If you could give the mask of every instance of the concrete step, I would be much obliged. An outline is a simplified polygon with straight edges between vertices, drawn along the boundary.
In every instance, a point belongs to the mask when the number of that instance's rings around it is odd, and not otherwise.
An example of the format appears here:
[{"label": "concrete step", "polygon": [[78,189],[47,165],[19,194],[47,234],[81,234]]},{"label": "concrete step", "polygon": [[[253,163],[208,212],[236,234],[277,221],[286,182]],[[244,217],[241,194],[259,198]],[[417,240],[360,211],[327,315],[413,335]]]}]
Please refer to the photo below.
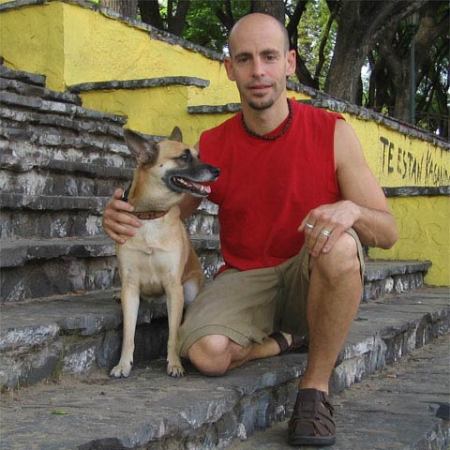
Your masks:
[{"label": "concrete step", "polygon": [[[115,259],[115,243],[103,234],[94,236],[47,239],[37,238],[0,241],[2,257],[0,263],[2,269],[1,290],[1,303],[9,303],[83,290],[107,289],[118,284],[117,263]],[[365,278],[364,300],[377,298],[385,294],[405,292],[423,286],[424,275],[430,266],[430,262],[406,261],[394,261],[390,262],[368,262]],[[216,272],[221,263],[219,238],[217,234],[212,234],[210,229],[214,227],[215,216],[197,215],[197,222],[191,222],[188,227],[193,245],[203,264],[207,278],[211,278]]]},{"label": "concrete step", "polygon": [[[57,364],[61,364],[61,357],[55,358],[51,348],[56,337],[59,343],[67,335],[71,336],[70,344],[77,342],[73,351],[64,350],[65,354],[75,353],[75,357],[84,362],[86,347],[90,356],[86,362],[88,368],[97,366],[104,367],[106,363],[112,365],[115,360],[114,352],[118,347],[118,325],[121,321],[121,309],[112,299],[117,297],[118,289],[107,289],[96,291],[92,288],[90,292],[80,291],[76,293],[33,299],[35,301],[21,304],[10,302],[2,306],[0,341],[0,350],[6,354],[8,363],[3,374],[2,384],[9,386],[32,383],[39,379],[49,377]],[[151,319],[155,317],[165,319],[167,314],[163,298],[149,298],[141,307],[141,315]],[[95,324],[93,331],[86,331],[87,325],[74,327],[65,325],[70,310],[70,319],[82,323]],[[412,296],[415,292],[432,297],[433,290],[429,291],[421,289],[407,294]],[[116,347],[110,348],[110,339],[103,333],[113,333]],[[149,351],[154,354],[154,350],[151,345],[141,351],[145,354]],[[384,304],[387,298],[382,298],[373,302]],[[369,320],[361,314],[358,321],[363,322]],[[366,345],[374,345],[371,337]],[[58,344],[57,348],[59,352],[62,344]],[[164,321],[163,327],[165,331],[167,327]],[[151,328],[143,333],[152,332]],[[86,339],[87,335],[93,338]],[[353,357],[350,353],[347,358]],[[208,267],[204,265],[206,272]]]},{"label": "concrete step", "polygon": [[24,77],[18,73],[3,66],[0,67],[0,91],[7,91],[22,95],[36,97],[59,102],[72,104],[80,106],[81,104],[81,100],[79,96],[68,92],[57,92],[45,88],[45,79],[33,79],[39,83],[37,84],[28,77]]},{"label": "concrete step", "polygon": [[108,167],[134,167],[135,163],[122,139],[107,135],[101,135],[88,133],[70,132],[54,127],[17,124],[10,124],[2,118],[0,130],[0,148],[5,156],[2,163],[22,169],[32,165],[36,165],[43,161],[44,163],[53,159],[58,160],[86,163],[91,163]]},{"label": "concrete step", "polygon": [[[135,369],[128,379],[112,380],[107,375],[107,370],[93,370],[89,376],[64,376],[53,382],[40,383],[25,389],[4,392],[2,400],[2,449],[60,449],[191,448],[202,449],[223,448],[236,438],[249,436],[256,428],[264,428],[287,417],[295,397],[298,377],[303,373],[306,361],[306,354],[289,354],[253,362],[222,377],[214,378],[203,377],[187,365],[187,376],[181,379],[172,379],[165,374],[165,361],[157,360]],[[450,310],[448,289],[436,288],[424,288],[404,295],[387,297],[362,305],[333,376],[333,392],[337,392],[396,361],[439,336],[448,333],[450,324]],[[100,339],[99,324],[92,315],[88,323],[82,321],[68,303],[65,310],[61,301],[61,307],[52,309],[54,327],[45,334],[49,315],[35,305],[29,305],[36,310],[24,313],[30,322],[44,331],[40,334],[35,331],[32,336],[42,336],[43,341],[49,337],[63,355],[66,344],[77,345],[73,334],[61,332],[61,327],[80,329]],[[442,395],[433,395],[444,391],[441,386],[435,385],[423,407],[436,406],[433,402],[442,401]],[[18,349],[24,344],[9,329],[7,344]],[[85,361],[96,351],[85,348]],[[423,377],[427,381],[433,381],[430,372]],[[18,319],[3,316],[5,323]],[[119,324],[110,318],[111,328]],[[36,350],[43,347],[41,342],[36,342]],[[376,398],[370,403],[373,411]],[[3,363],[1,367],[11,367]]]},{"label": "concrete step", "polygon": [[102,122],[108,122],[116,125],[123,126],[126,120],[123,116],[107,113],[100,112],[81,107],[76,104],[63,102],[59,100],[43,98],[39,96],[26,94],[26,95],[19,94],[2,90],[0,93],[0,102],[9,110],[14,109],[28,111],[39,111],[40,113],[55,114],[78,120],[82,119],[92,120]]},{"label": "concrete step", "polygon": [[[9,240],[0,242],[1,254],[0,266],[2,269],[1,288],[1,303],[11,303],[79,291],[86,291],[100,289],[107,289],[118,285],[118,273],[114,242],[107,236],[80,237],[53,239],[31,239]],[[191,237],[193,246],[205,267],[206,275],[210,276],[216,272],[221,262],[219,254],[219,241],[218,236],[195,235]]]},{"label": "concrete step", "polygon": [[30,195],[87,196],[111,196],[117,186],[126,185],[132,180],[133,172],[132,168],[109,167],[96,164],[58,160],[51,160],[39,165],[28,160],[14,160],[3,153],[0,157],[0,188],[3,193],[9,193]]},{"label": "concrete step", "polygon": [[[446,335],[410,354],[403,360],[369,377],[360,383],[345,391],[332,397],[332,402],[335,408],[335,418],[337,426],[337,437],[336,444],[327,448],[331,450],[418,449],[449,450],[450,446],[450,380],[449,376],[450,360],[450,336]],[[244,434],[230,446],[229,450],[262,450],[293,449],[287,443],[287,419],[264,431],[259,430],[247,439]]]},{"label": "concrete step", "polygon": [[[80,237],[97,235],[103,233],[101,224],[104,207],[111,197],[113,191],[118,187],[125,188],[128,184],[128,182],[117,183],[108,195],[104,197],[38,195],[30,195],[4,192],[0,192],[0,206],[2,210],[0,217],[0,239],[19,239],[32,237],[49,238]],[[199,209],[186,223],[191,235],[197,234],[204,235],[211,234],[216,236],[219,232],[219,228],[217,216],[217,206],[204,200]]]},{"label": "concrete step", "polygon": [[14,70],[9,68],[3,64],[3,59],[0,59],[0,77],[6,79],[13,80],[17,80],[32,85],[41,87],[45,87],[45,76],[17,70]]},{"label": "concrete step", "polygon": [[17,239],[33,237],[48,238],[58,238],[78,236],[89,236],[102,233],[101,221],[104,208],[110,197],[60,196],[42,196],[0,192],[0,206],[2,213],[0,217],[0,225],[1,239]]}]

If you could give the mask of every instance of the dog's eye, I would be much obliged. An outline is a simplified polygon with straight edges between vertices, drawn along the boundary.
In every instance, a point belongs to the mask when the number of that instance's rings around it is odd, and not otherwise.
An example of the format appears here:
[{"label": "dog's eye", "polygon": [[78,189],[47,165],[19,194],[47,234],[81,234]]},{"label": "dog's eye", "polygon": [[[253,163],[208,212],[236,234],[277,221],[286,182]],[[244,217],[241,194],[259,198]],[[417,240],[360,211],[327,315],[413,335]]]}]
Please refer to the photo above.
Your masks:
[{"label": "dog's eye", "polygon": [[185,149],[183,153],[178,157],[175,159],[177,159],[184,162],[191,162],[193,158],[191,153],[189,149]]}]

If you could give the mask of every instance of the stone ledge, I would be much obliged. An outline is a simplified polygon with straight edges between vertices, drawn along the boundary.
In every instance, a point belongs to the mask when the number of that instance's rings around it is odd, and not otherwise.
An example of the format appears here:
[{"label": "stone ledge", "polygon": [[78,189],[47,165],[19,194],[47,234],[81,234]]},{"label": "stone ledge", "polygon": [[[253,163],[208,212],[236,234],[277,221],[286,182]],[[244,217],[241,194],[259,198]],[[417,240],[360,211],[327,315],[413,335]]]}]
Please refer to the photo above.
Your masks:
[{"label": "stone ledge", "polygon": [[[46,80],[45,76],[17,70],[11,69],[5,66],[2,61],[0,65],[0,77],[7,79],[16,80],[27,83],[37,86],[41,87],[45,87]],[[0,5],[0,12],[1,10],[4,5]]]},{"label": "stone ledge", "polygon": [[384,187],[383,190],[387,197],[400,197],[423,196],[450,196],[450,186],[429,186],[425,187],[413,186],[406,186],[404,187]]},{"label": "stone ledge", "polygon": [[90,110],[76,105],[48,100],[44,100],[39,97],[26,96],[4,91],[0,93],[0,101],[8,105],[19,106],[27,109],[38,110],[44,112],[61,114],[62,115],[68,115],[72,118],[84,118],[100,120],[105,120],[122,125],[124,125],[127,119],[122,116]]},{"label": "stone ledge", "polygon": [[10,79],[3,77],[0,68],[0,90],[11,91],[21,95],[37,97],[49,100],[72,104],[79,106],[81,106],[81,100],[79,96],[66,92],[59,92],[47,89],[47,88],[32,83],[28,83],[15,79]]},{"label": "stone ledge", "polygon": [[75,121],[70,117],[48,113],[42,113],[39,111],[26,110],[15,107],[14,109],[3,107],[0,111],[0,117],[7,120],[20,126],[26,129],[31,125],[39,125],[51,127],[59,127],[80,132],[102,134],[123,140],[123,127],[114,123],[110,123],[99,120],[84,119]]},{"label": "stone ledge", "polygon": [[426,273],[431,266],[431,261],[425,261],[405,260],[401,261],[397,260],[393,261],[387,260],[370,260],[370,270],[367,271],[365,278],[367,281],[382,280],[389,276],[412,273],[420,271]]},{"label": "stone ledge", "polygon": [[[348,113],[364,120],[371,120],[382,124],[403,134],[421,139],[432,143],[445,150],[450,151],[450,144],[437,136],[417,127],[411,125],[388,116],[385,116],[363,107],[358,106],[336,98],[332,97],[327,94],[299,84],[288,82],[288,89],[304,93],[313,97],[311,100],[296,100],[301,103],[310,104],[317,107],[328,109],[335,112]],[[231,103],[222,105],[204,105],[188,106],[187,110],[189,114],[211,114],[234,113],[239,112],[241,108],[239,103]]]},{"label": "stone ledge", "polygon": [[171,86],[193,86],[203,88],[208,87],[210,83],[209,80],[201,79],[196,77],[178,76],[174,76],[170,77],[165,77],[144,79],[132,80],[115,80],[100,82],[89,82],[68,86],[69,91],[76,93],[104,90],[125,89],[140,89]]},{"label": "stone ledge", "polygon": [[[289,354],[282,356],[253,362],[222,377],[204,377],[187,365],[187,376],[181,379],[170,378],[165,373],[165,361],[156,361],[134,370],[128,379],[114,380],[108,378],[106,370],[92,372],[90,377],[65,377],[57,384],[47,383],[21,390],[17,399],[12,393],[2,401],[3,443],[5,450],[19,446],[26,448],[32,443],[37,448],[120,448],[160,448],[161,444],[175,449],[181,444],[198,448],[213,448],[226,446],[236,437],[250,434],[257,428],[266,428],[275,420],[287,418],[295,396],[297,379],[305,370],[306,356],[302,354]],[[450,312],[446,289],[424,289],[413,296],[384,300],[376,305],[363,305],[342,353],[344,359],[336,368],[333,379],[335,393],[391,363],[449,330]],[[60,314],[78,321],[74,312],[62,308]],[[84,349],[83,355],[96,355]],[[142,395],[150,389],[152,395]],[[76,427],[78,433],[69,432]],[[46,421],[41,420],[46,412]],[[130,414],[135,419],[130,422]],[[41,414],[35,413],[38,407]]]},{"label": "stone ledge", "polygon": [[101,164],[110,167],[135,167],[135,161],[131,155],[127,146],[121,141],[107,137],[97,137],[89,134],[81,135],[68,135],[62,132],[58,133],[51,129],[29,127],[25,130],[21,128],[0,127],[0,146],[1,152],[11,158],[29,158],[31,154],[38,161],[47,161],[51,159],[95,163],[96,160],[101,160]]},{"label": "stone ledge", "polygon": [[187,110],[189,114],[213,114],[232,113],[236,113],[240,111],[241,107],[240,103],[228,103],[228,104],[212,106],[213,105],[209,105],[187,106]]}]

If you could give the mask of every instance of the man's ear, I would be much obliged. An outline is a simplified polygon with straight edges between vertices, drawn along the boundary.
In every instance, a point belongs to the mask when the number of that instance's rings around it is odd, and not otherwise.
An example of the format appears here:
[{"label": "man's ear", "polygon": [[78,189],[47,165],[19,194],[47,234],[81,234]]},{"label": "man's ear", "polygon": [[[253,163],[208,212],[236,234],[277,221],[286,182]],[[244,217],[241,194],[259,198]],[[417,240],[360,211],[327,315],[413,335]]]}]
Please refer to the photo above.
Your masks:
[{"label": "man's ear", "polygon": [[296,68],[296,54],[295,50],[289,50],[286,55],[287,66],[286,69],[286,76],[290,76],[294,74],[295,74]]},{"label": "man's ear", "polygon": [[170,135],[169,140],[177,141],[178,142],[182,142],[183,139],[182,134],[182,133],[179,127],[175,126]]},{"label": "man's ear", "polygon": [[234,81],[236,80],[234,75],[233,68],[233,64],[231,60],[231,56],[229,57],[225,57],[224,61],[224,65],[227,73],[228,78],[230,81]]},{"label": "man's ear", "polygon": [[124,129],[124,137],[130,151],[137,161],[138,165],[150,164],[151,165],[155,163],[158,157],[159,151],[158,144],[149,140],[149,139],[140,134],[128,129]]}]

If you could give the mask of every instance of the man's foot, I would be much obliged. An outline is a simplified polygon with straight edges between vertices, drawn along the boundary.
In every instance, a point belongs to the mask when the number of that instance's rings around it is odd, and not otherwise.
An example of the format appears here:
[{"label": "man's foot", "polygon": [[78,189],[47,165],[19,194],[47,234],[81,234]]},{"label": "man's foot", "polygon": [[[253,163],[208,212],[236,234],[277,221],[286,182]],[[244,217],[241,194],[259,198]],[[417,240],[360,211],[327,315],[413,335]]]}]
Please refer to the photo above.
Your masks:
[{"label": "man's foot", "polygon": [[280,355],[285,353],[292,352],[296,352],[307,351],[308,345],[306,336],[291,335],[281,332],[277,331],[268,336],[268,337],[276,341],[280,349]]},{"label": "man's foot", "polygon": [[314,389],[299,389],[292,416],[289,422],[288,431],[288,443],[294,446],[304,445],[315,446],[328,446],[335,444],[335,437],[336,429],[333,417],[334,410],[328,399],[328,395],[324,392]]}]

